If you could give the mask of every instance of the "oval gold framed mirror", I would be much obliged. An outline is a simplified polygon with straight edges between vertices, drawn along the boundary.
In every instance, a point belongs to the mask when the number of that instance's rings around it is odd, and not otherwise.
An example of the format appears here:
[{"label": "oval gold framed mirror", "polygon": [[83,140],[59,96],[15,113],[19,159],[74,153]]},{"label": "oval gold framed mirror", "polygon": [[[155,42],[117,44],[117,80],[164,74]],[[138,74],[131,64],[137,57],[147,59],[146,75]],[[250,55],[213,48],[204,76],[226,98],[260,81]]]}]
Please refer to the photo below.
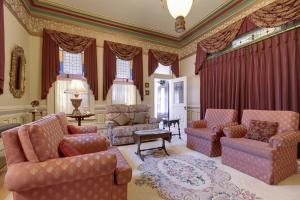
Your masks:
[{"label": "oval gold framed mirror", "polygon": [[16,46],[13,51],[12,54],[11,61],[10,80],[9,87],[10,85],[10,92],[12,93],[15,98],[20,98],[24,95],[25,89],[25,69],[26,61],[23,48],[19,46]]}]

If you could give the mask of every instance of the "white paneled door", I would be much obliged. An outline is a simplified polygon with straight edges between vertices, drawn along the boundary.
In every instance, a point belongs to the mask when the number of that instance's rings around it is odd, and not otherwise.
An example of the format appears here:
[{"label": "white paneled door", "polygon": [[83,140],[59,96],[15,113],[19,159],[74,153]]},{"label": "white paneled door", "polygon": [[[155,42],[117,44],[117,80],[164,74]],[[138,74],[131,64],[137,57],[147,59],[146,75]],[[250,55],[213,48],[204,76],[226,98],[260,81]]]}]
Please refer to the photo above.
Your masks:
[{"label": "white paneled door", "polygon": [[187,77],[182,77],[178,78],[169,80],[170,90],[170,119],[180,119],[181,130],[182,128],[187,128]]}]

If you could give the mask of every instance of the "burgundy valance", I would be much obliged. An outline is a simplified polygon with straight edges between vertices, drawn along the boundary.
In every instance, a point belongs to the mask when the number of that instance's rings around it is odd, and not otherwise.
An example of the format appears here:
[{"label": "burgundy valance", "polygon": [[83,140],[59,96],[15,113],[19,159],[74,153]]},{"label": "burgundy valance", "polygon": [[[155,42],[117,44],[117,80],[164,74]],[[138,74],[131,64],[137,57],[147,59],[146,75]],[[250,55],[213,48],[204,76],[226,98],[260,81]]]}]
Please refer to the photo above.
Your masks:
[{"label": "burgundy valance", "polygon": [[299,18],[300,16],[300,1],[298,0],[277,0],[269,5],[261,9],[260,9],[249,16],[253,23],[260,27],[268,28],[282,25]]},{"label": "burgundy valance", "polygon": [[60,32],[57,31],[44,29],[43,34],[43,41],[42,64],[42,99],[46,99],[50,88],[51,88],[52,84],[56,81],[59,74],[59,47],[68,52],[73,53],[80,53],[84,51],[84,75],[94,95],[96,100],[98,100],[98,87],[97,58],[96,39]]},{"label": "burgundy valance", "polygon": [[0,94],[3,94],[4,80],[5,62],[5,55],[4,32],[4,15],[3,0],[0,0]]},{"label": "burgundy valance", "polygon": [[105,100],[109,90],[113,83],[116,77],[116,57],[117,57],[124,60],[132,60],[133,62],[133,70],[132,68],[133,80],[134,84],[139,92],[142,101],[144,100],[143,89],[143,58],[142,49],[143,48],[130,45],[120,44],[122,43],[117,43],[109,41],[104,41],[103,65],[104,69],[103,78],[103,100]]},{"label": "burgundy valance", "polygon": [[[254,29],[256,27],[264,27],[266,28],[279,26],[299,18],[300,16],[300,0],[278,0],[255,12],[249,16],[234,23],[223,30],[212,36],[198,43],[197,51],[196,56],[195,71],[196,75],[202,67],[206,59],[208,53],[212,53],[224,50],[237,36]],[[199,48],[200,45],[203,48]]]},{"label": "burgundy valance", "polygon": [[170,53],[167,52],[150,49],[148,52],[148,75],[151,76],[155,71],[158,66],[158,62],[159,63],[166,66],[170,66],[172,71],[175,75],[177,77],[179,77],[179,58],[178,54]]}]

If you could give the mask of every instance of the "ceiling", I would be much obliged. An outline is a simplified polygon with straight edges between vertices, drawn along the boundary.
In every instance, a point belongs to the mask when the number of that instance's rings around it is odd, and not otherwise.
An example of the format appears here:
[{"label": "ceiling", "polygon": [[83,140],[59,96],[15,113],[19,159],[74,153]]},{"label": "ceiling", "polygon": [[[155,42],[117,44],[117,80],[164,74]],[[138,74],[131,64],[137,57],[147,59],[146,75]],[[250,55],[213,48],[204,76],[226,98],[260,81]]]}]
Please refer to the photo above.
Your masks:
[{"label": "ceiling", "polygon": [[224,21],[241,12],[246,8],[255,4],[258,0],[194,0],[192,8],[186,19],[186,31],[180,34],[175,32],[175,21],[169,13],[165,0],[163,5],[160,0],[70,0],[22,0],[30,12],[36,16],[46,17],[47,18],[51,17],[60,20],[65,20],[70,21],[84,25],[92,26],[98,29],[107,30],[119,31],[144,39],[172,47],[180,48],[188,44],[215,27]]},{"label": "ceiling", "polygon": [[[175,21],[170,14],[167,8],[166,1],[162,4],[160,0],[83,0],[38,0],[38,2],[53,6],[62,9],[90,16],[133,27],[174,37],[178,37],[185,33],[176,33],[174,26]],[[194,0],[192,8],[186,19],[186,33],[213,13],[231,1],[232,0]]]}]

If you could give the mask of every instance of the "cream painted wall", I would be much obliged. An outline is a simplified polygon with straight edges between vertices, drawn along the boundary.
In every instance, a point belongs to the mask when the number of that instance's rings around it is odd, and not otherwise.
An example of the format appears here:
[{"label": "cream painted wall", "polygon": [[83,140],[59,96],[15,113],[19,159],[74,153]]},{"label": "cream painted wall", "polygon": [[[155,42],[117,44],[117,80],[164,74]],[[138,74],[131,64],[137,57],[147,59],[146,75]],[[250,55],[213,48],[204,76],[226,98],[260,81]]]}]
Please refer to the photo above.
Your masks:
[{"label": "cream painted wall", "polygon": [[[29,34],[11,13],[5,6],[4,12],[5,16],[5,37],[6,57],[5,80],[4,94],[0,96],[0,112],[2,107],[13,106],[19,105],[23,108],[30,109],[29,103],[35,99],[40,100],[41,92],[41,80],[42,46],[42,38],[40,37]],[[26,68],[26,88],[25,95],[20,99],[14,99],[9,90],[9,76],[11,51],[15,45],[19,45],[24,48],[27,61]],[[188,76],[188,106],[199,106],[199,77],[194,75],[194,64],[195,56],[192,56],[180,61],[180,76]],[[102,45],[97,40],[98,81],[99,95],[99,101],[92,101],[92,112],[99,113],[103,113],[105,106],[111,102],[111,91],[109,94],[106,101],[103,101],[102,97],[103,73],[103,50]],[[150,87],[148,88],[143,88],[150,91],[150,95],[144,96],[144,100],[142,103],[139,99],[137,103],[149,104],[152,107],[151,112],[152,116],[154,113],[154,78],[170,79],[173,76],[158,76],[156,75],[148,76],[148,54],[143,54],[143,63],[144,83],[149,83]],[[49,113],[54,111],[54,93],[52,88],[48,96],[48,100],[41,101],[41,105],[48,108]],[[103,116],[101,117],[100,121],[103,121]]]},{"label": "cream painted wall", "polygon": [[[21,106],[28,105],[29,97],[29,89],[30,79],[28,78],[30,73],[30,69],[29,68],[30,64],[29,53],[30,55],[29,39],[29,35],[23,27],[4,5],[4,15],[5,21],[4,19],[5,35],[5,72],[4,91],[2,95],[0,95],[0,107],[17,106]],[[26,60],[25,75],[26,73],[25,88],[25,93],[23,97],[18,99],[13,97],[9,90],[9,83],[10,79],[9,76],[10,72],[11,56],[12,51],[16,45],[23,47],[25,54]]]},{"label": "cream painted wall", "polygon": [[192,56],[186,58],[180,61],[180,76],[187,76],[188,83],[187,84],[188,106],[199,106],[200,104],[200,80],[199,76],[194,74],[195,67],[194,66],[196,55],[192,55]]}]

